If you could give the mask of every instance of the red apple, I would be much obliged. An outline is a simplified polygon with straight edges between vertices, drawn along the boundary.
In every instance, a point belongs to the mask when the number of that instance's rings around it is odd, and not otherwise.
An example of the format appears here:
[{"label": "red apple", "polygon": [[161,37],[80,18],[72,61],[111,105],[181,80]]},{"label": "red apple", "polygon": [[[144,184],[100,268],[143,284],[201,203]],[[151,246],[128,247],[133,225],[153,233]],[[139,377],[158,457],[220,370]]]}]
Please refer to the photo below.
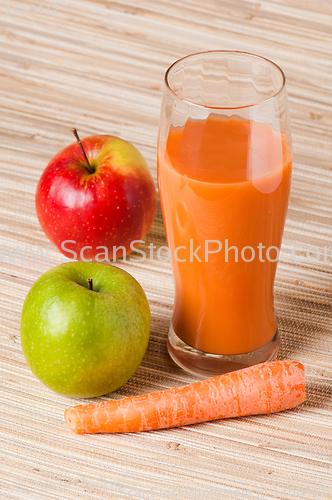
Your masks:
[{"label": "red apple", "polygon": [[54,156],[44,171],[39,181],[35,196],[37,216],[44,232],[63,254],[71,259],[84,260],[113,260],[115,257],[130,253],[138,244],[133,242],[143,239],[152,225],[156,208],[156,189],[149,169],[144,159],[137,149],[130,143],[117,137],[108,135],[97,135],[84,138],[80,146],[79,141],[68,146]]}]

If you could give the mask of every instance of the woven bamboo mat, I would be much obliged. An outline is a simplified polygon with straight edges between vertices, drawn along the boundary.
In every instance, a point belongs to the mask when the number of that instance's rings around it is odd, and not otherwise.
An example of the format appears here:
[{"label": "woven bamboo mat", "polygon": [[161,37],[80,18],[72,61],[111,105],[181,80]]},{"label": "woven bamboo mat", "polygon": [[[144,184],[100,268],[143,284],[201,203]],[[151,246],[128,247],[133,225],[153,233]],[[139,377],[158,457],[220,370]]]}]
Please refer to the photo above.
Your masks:
[{"label": "woven bamboo mat", "polygon": [[[0,500],[143,498],[230,498],[307,499],[332,498],[331,376],[332,372],[331,301],[332,297],[331,252],[324,256],[324,246],[331,246],[332,230],[332,3],[327,0],[142,0],[95,1],[61,0],[56,4],[42,4],[43,12],[25,13],[25,4],[19,0],[6,4],[1,0],[0,8],[0,253],[5,246],[49,250],[47,261],[28,255],[2,258],[0,274],[0,358],[1,366],[0,411]],[[52,156],[73,140],[69,129],[75,125],[82,136],[98,133],[116,134],[134,143],[146,158],[156,181],[156,143],[164,70],[176,59],[192,52],[219,48],[246,50],[272,58],[287,74],[295,160],[291,198],[275,288],[275,301],[282,338],[281,358],[292,358],[304,363],[307,375],[307,402],[299,408],[279,414],[213,422],[176,429],[134,434],[76,436],[64,425],[63,410],[77,401],[56,395],[36,380],[27,367],[21,350],[19,334],[20,313],[25,296],[36,278],[60,261],[60,255],[40,229],[34,210],[34,193],[39,176]],[[171,362],[166,350],[166,336],[172,309],[173,283],[169,264],[150,259],[142,263],[117,263],[138,278],[148,296],[152,313],[151,341],[141,367],[127,384],[109,397],[119,398],[182,385],[194,380]],[[166,241],[159,207],[156,218],[145,244],[164,245]],[[293,245],[302,246],[296,251],[304,259],[297,263],[289,257]],[[310,258],[310,245],[320,249],[320,260]]]}]

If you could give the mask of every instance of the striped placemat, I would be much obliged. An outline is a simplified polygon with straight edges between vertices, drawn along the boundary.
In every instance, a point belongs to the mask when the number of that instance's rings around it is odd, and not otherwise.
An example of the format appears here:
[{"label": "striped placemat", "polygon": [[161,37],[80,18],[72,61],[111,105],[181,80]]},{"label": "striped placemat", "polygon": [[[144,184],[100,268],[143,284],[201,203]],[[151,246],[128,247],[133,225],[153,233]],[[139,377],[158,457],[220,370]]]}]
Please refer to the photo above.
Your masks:
[{"label": "striped placemat", "polygon": [[[332,232],[332,65],[332,2],[310,0],[204,0],[140,0],[61,0],[56,4],[26,4],[19,0],[0,5],[0,284],[0,438],[0,499],[37,500],[41,499],[174,498],[197,499],[208,498],[331,499],[332,455],[331,420],[331,382],[332,348],[331,330],[332,258],[330,249]],[[66,426],[62,412],[77,401],[54,394],[35,379],[25,363],[20,344],[19,327],[22,304],[32,283],[62,258],[40,229],[34,209],[34,193],[39,176],[52,156],[72,141],[71,127],[76,127],[82,136],[103,133],[115,134],[135,144],[145,157],[156,182],[156,145],[164,70],[174,60],[189,53],[211,49],[232,49],[252,51],[276,61],[286,72],[292,125],[294,160],[292,192],[275,287],[275,302],[282,338],[279,359],[292,358],[306,365],[308,401],[300,407],[280,414],[234,419],[146,433],[115,435],[74,435]],[[166,338],[173,304],[173,282],[169,263],[161,263],[155,258],[141,262],[116,262],[139,280],[148,297],[152,314],[151,340],[142,364],[128,383],[103,401],[178,386],[196,380],[175,366],[166,352]],[[159,204],[155,220],[142,248],[154,243],[157,248],[167,244]],[[291,259],[291,252],[296,244],[302,261]],[[37,247],[48,255],[43,259],[36,255]],[[320,259],[316,258],[312,247],[320,250]],[[3,253],[6,246],[13,254]]]}]

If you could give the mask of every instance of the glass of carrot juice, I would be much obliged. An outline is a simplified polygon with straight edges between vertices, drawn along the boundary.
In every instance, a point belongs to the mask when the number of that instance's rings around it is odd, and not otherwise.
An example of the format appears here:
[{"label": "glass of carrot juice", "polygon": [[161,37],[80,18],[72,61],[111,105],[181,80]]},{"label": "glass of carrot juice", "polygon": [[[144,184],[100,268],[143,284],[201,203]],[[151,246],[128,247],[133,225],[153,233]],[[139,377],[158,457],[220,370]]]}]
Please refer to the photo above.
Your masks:
[{"label": "glass of carrot juice", "polygon": [[168,352],[178,365],[195,375],[212,376],[273,359],[277,354],[280,342],[274,308],[273,288],[290,194],[292,161],[290,126],[284,73],[277,65],[263,57],[243,52],[218,50],[193,54],[176,61],[166,70],[158,142],[158,181],[161,204],[175,285],[174,309],[168,337]]}]

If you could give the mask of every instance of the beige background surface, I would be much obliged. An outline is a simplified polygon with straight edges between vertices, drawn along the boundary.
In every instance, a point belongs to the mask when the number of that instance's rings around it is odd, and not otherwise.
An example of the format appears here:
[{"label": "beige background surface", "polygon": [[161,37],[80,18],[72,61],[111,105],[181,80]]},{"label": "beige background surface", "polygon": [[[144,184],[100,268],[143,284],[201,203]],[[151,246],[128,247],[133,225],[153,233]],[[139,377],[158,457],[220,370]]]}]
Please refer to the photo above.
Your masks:
[{"label": "beige background surface", "polygon": [[[275,301],[282,338],[281,358],[293,358],[305,364],[307,376],[308,401],[297,409],[279,414],[213,422],[184,428],[136,434],[75,436],[64,424],[63,410],[77,401],[54,394],[37,381],[27,367],[21,349],[19,335],[20,314],[24,298],[36,278],[60,260],[60,255],[51,244],[47,261],[4,257],[0,265],[0,358],[1,366],[0,409],[0,499],[7,500],[141,498],[232,498],[305,499],[332,498],[331,377],[332,350],[331,327],[332,259],[330,251],[324,261],[323,248],[331,245],[332,225],[332,65],[332,5],[331,1],[285,0],[225,0],[59,1],[55,14],[55,4],[43,5],[43,13],[25,14],[25,4],[16,0],[18,14],[11,0],[7,4],[1,0],[0,10],[0,254],[5,246],[36,249],[39,244],[45,251],[50,244],[39,227],[34,208],[34,193],[40,174],[54,153],[72,141],[71,127],[76,125],[82,136],[97,133],[116,134],[134,143],[146,158],[156,181],[156,144],[163,75],[169,64],[188,53],[210,49],[235,49],[252,51],[273,59],[287,74],[294,147],[294,169],[291,199],[275,287]],[[151,341],[141,367],[125,386],[111,395],[100,399],[117,398],[182,385],[195,379],[178,369],[168,357],[165,340],[172,309],[173,287],[170,265],[147,259],[143,264],[117,262],[140,281],[149,299],[152,313]],[[159,206],[155,221],[145,244],[165,245],[165,236]],[[302,245],[303,259],[300,263],[288,258],[293,245]],[[314,263],[305,253],[313,244],[321,250],[320,260]]]}]

